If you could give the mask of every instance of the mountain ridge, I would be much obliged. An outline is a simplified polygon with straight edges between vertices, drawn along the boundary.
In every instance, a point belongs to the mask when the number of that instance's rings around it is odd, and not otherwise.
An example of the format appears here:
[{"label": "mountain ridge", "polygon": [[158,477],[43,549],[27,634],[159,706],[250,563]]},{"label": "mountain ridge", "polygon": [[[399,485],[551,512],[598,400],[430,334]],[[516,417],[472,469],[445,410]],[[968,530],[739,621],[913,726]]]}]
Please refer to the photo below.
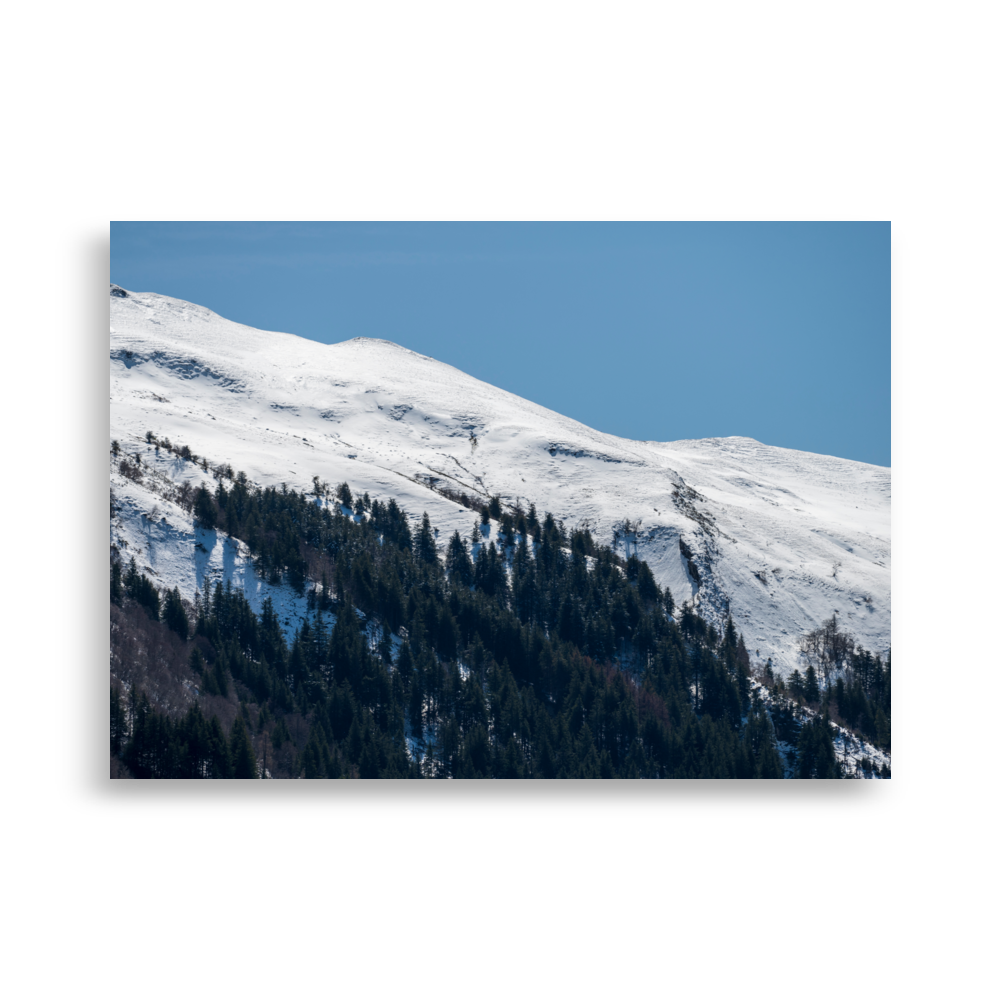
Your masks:
[{"label": "mountain ridge", "polygon": [[455,529],[468,536],[475,519],[470,511],[441,494],[442,486],[481,496],[496,495],[507,505],[532,502],[573,526],[587,524],[601,541],[623,536],[623,522],[641,522],[639,533],[624,531],[625,547],[640,554],[679,602],[692,599],[709,621],[732,613],[751,651],[787,672],[797,663],[797,639],[834,613],[865,647],[884,654],[890,645],[890,468],[776,447],[740,436],[667,442],[633,441],[606,434],[388,340],[361,337],[326,346],[291,334],[255,330],[180,299],[126,291],[111,298],[111,437],[140,444],[148,429],[186,443],[197,453],[244,470],[257,482],[309,489],[313,477],[394,499],[414,517],[426,509],[445,538]]}]

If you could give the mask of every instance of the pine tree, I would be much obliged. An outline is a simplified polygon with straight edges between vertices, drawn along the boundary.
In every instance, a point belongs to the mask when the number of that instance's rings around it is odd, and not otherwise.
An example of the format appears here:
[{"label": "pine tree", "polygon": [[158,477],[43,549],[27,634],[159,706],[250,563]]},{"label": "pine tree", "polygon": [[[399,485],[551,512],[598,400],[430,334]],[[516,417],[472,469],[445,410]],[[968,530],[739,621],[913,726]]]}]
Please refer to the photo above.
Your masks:
[{"label": "pine tree", "polygon": [[425,510],[423,514],[421,529],[416,544],[416,553],[419,559],[428,564],[437,564],[437,550],[428,514]]},{"label": "pine tree", "polygon": [[889,720],[880,706],[876,710],[874,719],[876,735],[876,742],[881,748],[887,751],[891,750],[891,733]]},{"label": "pine tree", "polygon": [[199,526],[206,530],[213,530],[216,525],[216,508],[212,495],[205,486],[201,485],[198,489],[195,496],[194,514]]},{"label": "pine tree", "polygon": [[392,662],[392,636],[389,627],[383,622],[378,647],[379,655],[384,663],[391,666]]},{"label": "pine tree", "polygon": [[803,725],[799,736],[797,777],[802,778],[811,778],[826,779],[840,777],[840,770],[836,758],[830,725],[827,719],[815,718]]},{"label": "pine tree", "polygon": [[724,630],[723,641],[724,646],[735,649],[737,642],[737,636],[734,624],[732,619],[731,614],[727,614]]},{"label": "pine tree", "polygon": [[637,589],[640,599],[647,602],[657,602],[661,600],[661,592],[650,569],[645,562],[640,562],[637,578]]},{"label": "pine tree", "polygon": [[224,732],[217,716],[213,715],[209,723],[208,738],[208,760],[207,773],[210,778],[221,779],[231,777],[230,768],[229,745]]},{"label": "pine tree", "polygon": [[167,627],[178,634],[182,639],[187,640],[189,633],[189,626],[178,588],[174,586],[173,590],[167,591],[162,618]]},{"label": "pine tree", "polygon": [[818,702],[820,697],[820,692],[816,672],[812,664],[809,664],[806,671],[803,695],[807,703],[814,704]]},{"label": "pine tree", "polygon": [[127,729],[125,713],[121,700],[120,687],[112,687],[110,698],[110,753],[117,756],[121,753],[127,734]]},{"label": "pine tree", "polygon": [[473,566],[465,544],[456,529],[449,543],[446,556],[446,567],[449,578],[453,584],[457,583],[467,587],[473,582]]},{"label": "pine tree", "polygon": [[419,666],[415,666],[409,685],[409,702],[407,715],[412,733],[417,740],[421,739],[423,735],[425,690],[423,673]]},{"label": "pine tree", "polygon": [[770,739],[763,744],[756,763],[755,777],[762,779],[783,779],[783,771],[778,754]]},{"label": "pine tree", "polygon": [[800,698],[804,696],[805,687],[805,683],[799,670],[797,668],[792,671],[788,683],[788,688],[793,696]]},{"label": "pine tree", "polygon": [[131,735],[124,753],[124,760],[136,778],[146,778],[153,777],[153,752],[154,741],[150,717],[153,713],[147,695],[143,690],[136,698],[134,684],[132,690]]},{"label": "pine tree", "polygon": [[242,717],[238,714],[230,731],[229,750],[233,777],[239,779],[258,778],[257,771],[256,758]]},{"label": "pine tree", "polygon": [[669,587],[664,587],[662,594],[662,599],[665,612],[668,616],[672,616],[675,609],[675,602]]},{"label": "pine tree", "polygon": [[314,725],[311,729],[309,738],[300,758],[299,765],[299,770],[304,778],[309,779],[326,778],[329,765],[329,756],[325,738],[320,727]]},{"label": "pine tree", "polygon": [[382,768],[379,741],[375,731],[367,727],[359,760],[359,777],[363,779],[371,779],[380,777]]},{"label": "pine tree", "polygon": [[396,670],[402,681],[404,690],[408,692],[411,681],[414,665],[411,649],[409,642],[404,640],[401,646],[397,659]]},{"label": "pine tree", "polygon": [[191,652],[189,659],[189,666],[196,677],[201,677],[205,670],[205,661],[200,651],[196,646]]},{"label": "pine tree", "polygon": [[212,670],[205,675],[206,685],[206,690],[211,694],[228,697],[228,682],[222,656],[221,655],[216,658]]},{"label": "pine tree", "polygon": [[291,738],[285,718],[281,717],[277,722],[272,733],[272,743],[274,747],[280,749],[286,742],[290,742]]}]

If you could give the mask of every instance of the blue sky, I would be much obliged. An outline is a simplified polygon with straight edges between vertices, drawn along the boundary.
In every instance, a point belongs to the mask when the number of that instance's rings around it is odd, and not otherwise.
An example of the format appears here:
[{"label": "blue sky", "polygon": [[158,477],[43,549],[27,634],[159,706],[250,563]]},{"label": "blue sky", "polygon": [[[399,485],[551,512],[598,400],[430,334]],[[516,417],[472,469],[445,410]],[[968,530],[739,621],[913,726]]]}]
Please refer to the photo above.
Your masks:
[{"label": "blue sky", "polygon": [[889,466],[890,460],[890,223],[111,223],[111,281],[135,291],[153,291],[205,305],[231,320],[331,343],[357,336],[384,337],[607,432],[635,439],[658,440],[743,435],[771,444]]}]

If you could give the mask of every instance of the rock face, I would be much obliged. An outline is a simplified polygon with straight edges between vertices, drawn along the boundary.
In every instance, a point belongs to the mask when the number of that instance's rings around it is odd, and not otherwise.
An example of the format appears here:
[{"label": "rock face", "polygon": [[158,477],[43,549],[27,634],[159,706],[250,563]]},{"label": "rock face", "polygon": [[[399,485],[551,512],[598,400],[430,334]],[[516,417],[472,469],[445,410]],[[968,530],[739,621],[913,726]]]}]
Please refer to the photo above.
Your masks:
[{"label": "rock face", "polygon": [[396,500],[415,518],[428,511],[443,544],[454,529],[468,536],[477,517],[449,495],[497,496],[504,505],[533,504],[571,526],[587,525],[598,538],[644,558],[678,603],[691,599],[710,621],[732,614],[754,659],[770,657],[782,671],[796,665],[798,638],[832,615],[866,647],[883,654],[890,645],[890,469],[774,447],[741,437],[660,443],[630,441],[597,431],[396,344],[363,338],[330,345],[242,326],[187,302],[111,287],[111,436],[135,448],[149,429],[219,463],[229,463],[257,482],[309,489],[315,476],[333,485],[346,480],[354,491]]}]

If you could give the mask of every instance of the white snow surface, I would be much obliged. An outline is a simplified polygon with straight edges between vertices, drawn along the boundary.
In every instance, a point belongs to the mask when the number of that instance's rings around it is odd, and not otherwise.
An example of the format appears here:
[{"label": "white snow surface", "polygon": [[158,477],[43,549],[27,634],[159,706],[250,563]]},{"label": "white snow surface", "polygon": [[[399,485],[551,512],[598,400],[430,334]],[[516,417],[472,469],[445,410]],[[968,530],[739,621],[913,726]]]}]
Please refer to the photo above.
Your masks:
[{"label": "white snow surface", "polygon": [[[311,490],[313,475],[334,486],[346,480],[353,491],[396,500],[415,520],[428,511],[441,549],[455,528],[468,538],[477,516],[432,489],[446,487],[550,512],[568,528],[587,525],[599,541],[611,543],[615,526],[626,518],[642,525],[630,542],[678,602],[693,600],[706,618],[720,623],[729,608],[754,660],[770,657],[782,673],[801,665],[797,651],[799,637],[836,612],[843,628],[871,651],[885,654],[890,644],[890,468],[769,446],[745,437],[644,443],[608,435],[393,343],[364,337],[329,346],[285,333],[265,332],[226,320],[206,308],[156,294],[127,292],[127,297],[111,297],[110,430],[127,452],[144,451],[147,429],[216,463],[228,463],[259,483]],[[159,580],[191,598],[196,574],[182,559],[160,558]],[[681,538],[690,549],[701,583],[694,582],[679,546]]]},{"label": "white snow surface", "polygon": [[173,492],[169,486],[187,480],[196,487],[203,483],[214,489],[214,480],[197,467],[163,451],[157,455],[152,447],[138,449],[144,464],[143,482],[137,483],[125,478],[112,467],[111,483],[117,511],[111,522],[111,544],[116,546],[124,563],[135,557],[138,570],[147,574],[158,587],[171,589],[177,587],[182,597],[193,603],[197,592],[213,591],[217,582],[241,590],[255,613],[260,614],[266,598],[270,597],[275,611],[289,641],[305,618],[316,616],[309,610],[307,598],[283,583],[272,587],[256,573],[247,544],[214,530],[206,530],[196,525],[193,516],[164,496]]}]

